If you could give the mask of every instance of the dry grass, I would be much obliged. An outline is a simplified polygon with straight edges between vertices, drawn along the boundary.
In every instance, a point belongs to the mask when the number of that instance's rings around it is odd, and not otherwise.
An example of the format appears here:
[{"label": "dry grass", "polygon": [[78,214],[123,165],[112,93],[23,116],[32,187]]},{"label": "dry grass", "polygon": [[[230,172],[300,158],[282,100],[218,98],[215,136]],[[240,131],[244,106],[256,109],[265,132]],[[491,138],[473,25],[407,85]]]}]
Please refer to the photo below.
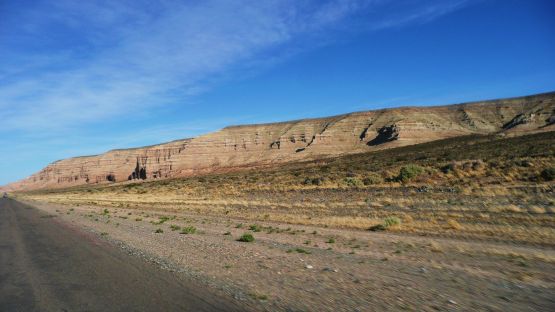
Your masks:
[{"label": "dry grass", "polygon": [[[143,183],[127,183],[73,188],[61,190],[32,192],[16,195],[30,199],[63,204],[136,209],[165,212],[181,212],[238,218],[251,221],[263,220],[285,223],[366,230],[389,217],[398,217],[402,221],[400,225],[389,227],[389,231],[434,235],[463,236],[484,239],[509,240],[553,245],[555,238],[555,196],[553,192],[553,183],[541,180],[541,171],[555,164],[555,135],[549,133],[502,140],[489,137],[476,137],[460,138],[358,155],[352,155],[324,161],[291,164],[268,170],[239,172]],[[414,172],[399,179],[402,168],[418,168]]]}]

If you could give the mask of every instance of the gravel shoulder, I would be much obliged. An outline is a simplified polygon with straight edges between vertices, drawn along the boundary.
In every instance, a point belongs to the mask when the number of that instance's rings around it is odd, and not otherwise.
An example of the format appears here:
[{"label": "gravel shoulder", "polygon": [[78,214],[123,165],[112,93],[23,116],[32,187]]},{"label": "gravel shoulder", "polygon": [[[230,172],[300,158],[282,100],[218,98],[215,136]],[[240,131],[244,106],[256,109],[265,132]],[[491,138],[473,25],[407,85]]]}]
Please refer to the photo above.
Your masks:
[{"label": "gravel shoulder", "polygon": [[[459,311],[478,310],[501,311],[552,311],[555,305],[555,252],[551,247],[459,239],[437,238],[353,230],[263,222],[254,223],[242,219],[144,209],[107,208],[96,206],[75,206],[36,202],[26,202],[51,216],[50,221],[83,229],[175,275],[186,277],[257,310],[277,311],[397,311],[401,309],[419,311]],[[244,233],[251,233],[256,241],[248,243],[236,241]],[[183,227],[196,230],[194,234],[181,234]]]}]

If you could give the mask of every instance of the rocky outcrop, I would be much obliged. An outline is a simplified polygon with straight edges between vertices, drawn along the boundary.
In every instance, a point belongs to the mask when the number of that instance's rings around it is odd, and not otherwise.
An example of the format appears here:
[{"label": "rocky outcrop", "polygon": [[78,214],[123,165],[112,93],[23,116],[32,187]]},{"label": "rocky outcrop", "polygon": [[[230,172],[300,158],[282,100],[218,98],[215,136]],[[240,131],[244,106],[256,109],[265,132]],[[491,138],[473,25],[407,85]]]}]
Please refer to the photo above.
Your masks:
[{"label": "rocky outcrop", "polygon": [[535,96],[434,107],[411,107],[353,113],[339,116],[277,123],[228,127],[221,130],[194,138],[180,140],[153,146],[132,149],[114,150],[100,155],[72,158],[54,162],[35,174],[21,181],[8,185],[7,189],[23,190],[64,187],[77,185],[161,179],[266,166],[292,161],[307,160],[388,148],[471,134],[503,133],[507,135],[517,135],[534,132],[555,130],[555,92]]},{"label": "rocky outcrop", "polygon": [[377,131],[377,136],[373,139],[367,143],[367,145],[372,146],[374,146],[382,144],[396,140],[399,138],[400,130],[398,126],[394,124],[395,125],[385,126],[381,128]]},{"label": "rocky outcrop", "polygon": [[507,129],[506,130],[514,128],[520,125],[521,125],[527,124],[533,122],[535,115],[534,113],[526,115],[524,114],[519,114],[516,116],[510,121],[504,125],[503,124],[503,129]]}]

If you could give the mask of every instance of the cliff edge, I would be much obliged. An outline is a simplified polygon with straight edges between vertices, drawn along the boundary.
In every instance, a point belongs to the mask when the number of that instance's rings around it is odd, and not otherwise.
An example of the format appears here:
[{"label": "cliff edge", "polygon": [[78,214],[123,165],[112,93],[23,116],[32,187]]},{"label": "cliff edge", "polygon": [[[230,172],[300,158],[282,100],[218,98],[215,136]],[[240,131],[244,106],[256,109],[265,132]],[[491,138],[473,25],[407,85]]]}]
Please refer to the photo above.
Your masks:
[{"label": "cliff edge", "polygon": [[272,165],[286,162],[321,158],[383,149],[472,134],[486,134],[497,133],[508,136],[555,130],[555,92],[522,97],[433,107],[407,107],[360,112],[330,117],[267,124],[232,126],[201,136],[147,147],[109,151],[100,155],[70,158],[54,162],[28,178],[6,185],[2,189],[16,191],[74,186],[87,184],[108,183],[136,180],[147,180],[180,177]]}]

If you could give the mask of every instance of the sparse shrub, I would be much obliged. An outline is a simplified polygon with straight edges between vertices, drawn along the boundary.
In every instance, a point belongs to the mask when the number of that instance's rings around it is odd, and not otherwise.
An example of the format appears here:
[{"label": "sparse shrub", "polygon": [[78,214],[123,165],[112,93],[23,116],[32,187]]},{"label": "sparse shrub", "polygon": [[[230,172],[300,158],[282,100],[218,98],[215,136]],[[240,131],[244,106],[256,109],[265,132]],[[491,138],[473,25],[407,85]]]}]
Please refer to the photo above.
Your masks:
[{"label": "sparse shrub", "polygon": [[136,218],[135,221],[142,221],[142,218]]},{"label": "sparse shrub", "polygon": [[501,166],[500,162],[496,160],[493,160],[488,163],[491,168],[497,168],[501,167]]},{"label": "sparse shrub", "polygon": [[308,176],[303,182],[304,185],[316,185],[318,186],[322,184],[323,182],[323,178],[319,177],[309,178]]},{"label": "sparse shrub", "polygon": [[229,231],[225,232],[223,235],[229,236],[230,234],[231,236],[231,232]]},{"label": "sparse shrub", "polygon": [[254,232],[260,232],[261,230],[260,226],[256,224],[251,225],[249,226],[249,230],[253,231]]},{"label": "sparse shrub", "polygon": [[423,167],[417,165],[409,164],[410,165],[403,166],[400,170],[397,180],[402,182],[404,183],[409,181],[420,175],[424,172],[424,168],[421,168]]},{"label": "sparse shrub", "polygon": [[268,300],[268,296],[264,294],[260,294],[252,293],[250,294],[249,294],[253,299],[258,300],[264,301]]},{"label": "sparse shrub", "polygon": [[363,185],[363,184],[358,178],[352,177],[346,177],[344,180],[344,181],[348,186],[355,187],[359,187]]},{"label": "sparse shrub", "polygon": [[370,231],[384,231],[388,229],[389,227],[399,225],[401,224],[401,220],[397,217],[386,217],[383,222],[380,224],[375,225],[369,228]]},{"label": "sparse shrub", "polygon": [[180,230],[181,228],[180,226],[174,225],[170,225],[171,230],[173,231]]},{"label": "sparse shrub", "polygon": [[370,173],[366,175],[366,176],[362,181],[364,185],[368,186],[369,185],[379,184],[383,182],[383,178],[378,174],[374,173]]},{"label": "sparse shrub", "polygon": [[155,230],[155,233],[163,233],[164,231],[160,228],[159,228]]},{"label": "sparse shrub", "polygon": [[196,227],[192,226],[186,226],[188,227],[183,227],[180,233],[181,234],[195,234],[197,230]]},{"label": "sparse shrub", "polygon": [[307,254],[311,254],[311,252],[301,248],[298,248],[294,249],[290,249],[285,252],[290,253],[294,251],[298,253]]},{"label": "sparse shrub", "polygon": [[401,220],[397,217],[388,217],[384,219],[384,224],[387,228],[388,227],[396,225],[399,225],[401,222]]},{"label": "sparse shrub", "polygon": [[472,170],[478,170],[484,167],[484,162],[481,160],[477,160],[472,162]]},{"label": "sparse shrub", "polygon": [[158,225],[162,224],[167,221],[171,219],[170,218],[166,216],[161,216],[163,217],[159,217],[159,221],[151,221],[152,224]]},{"label": "sparse shrub", "polygon": [[463,170],[468,172],[471,168],[472,170],[472,163],[467,161],[468,162],[464,162],[462,165],[462,168]]},{"label": "sparse shrub", "polygon": [[452,163],[445,165],[440,168],[441,172],[445,173],[446,174],[450,173],[456,170],[456,163],[452,162]]},{"label": "sparse shrub", "polygon": [[327,242],[327,243],[331,244],[335,243],[335,239],[333,238],[329,238]]},{"label": "sparse shrub", "polygon": [[532,163],[528,160],[517,160],[519,161],[515,161],[515,163],[517,166],[526,167],[531,167]]},{"label": "sparse shrub", "polygon": [[381,223],[370,227],[369,230],[372,231],[385,231],[386,229],[386,227],[382,224]]},{"label": "sparse shrub", "polygon": [[318,186],[322,184],[323,182],[323,178],[319,177],[315,177],[317,178],[312,178],[312,182],[311,180],[312,185],[316,185]]},{"label": "sparse shrub", "polygon": [[542,171],[541,174],[542,179],[546,181],[551,181],[555,180],[555,167],[550,167],[552,168],[547,168]]},{"label": "sparse shrub", "polygon": [[249,233],[244,233],[238,240],[238,241],[243,242],[253,242],[255,240],[253,235]]}]

